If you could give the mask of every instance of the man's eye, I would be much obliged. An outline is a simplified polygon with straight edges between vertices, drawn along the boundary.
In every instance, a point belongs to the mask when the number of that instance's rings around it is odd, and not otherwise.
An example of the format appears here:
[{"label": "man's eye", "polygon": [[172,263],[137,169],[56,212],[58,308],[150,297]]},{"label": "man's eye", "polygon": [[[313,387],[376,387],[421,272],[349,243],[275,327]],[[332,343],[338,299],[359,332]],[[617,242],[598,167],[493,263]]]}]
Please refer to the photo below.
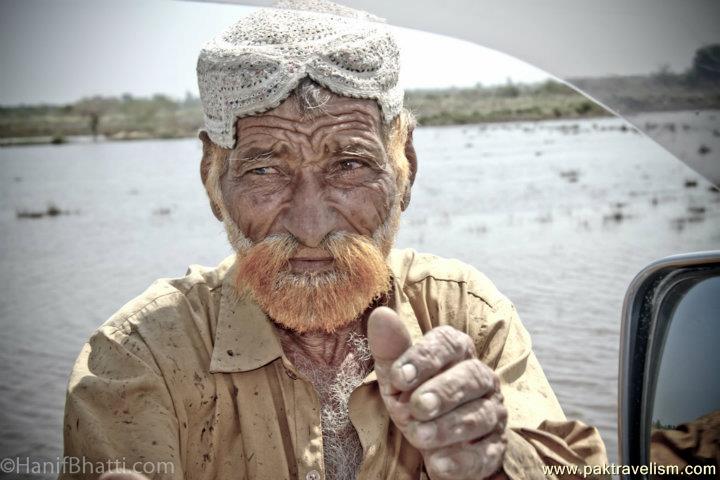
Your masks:
[{"label": "man's eye", "polygon": [[260,176],[272,174],[278,172],[272,167],[259,167],[250,170],[246,173],[248,173],[252,175],[258,175]]},{"label": "man's eye", "polygon": [[339,169],[342,171],[349,171],[364,167],[367,165],[363,162],[358,160],[343,160],[339,162]]}]

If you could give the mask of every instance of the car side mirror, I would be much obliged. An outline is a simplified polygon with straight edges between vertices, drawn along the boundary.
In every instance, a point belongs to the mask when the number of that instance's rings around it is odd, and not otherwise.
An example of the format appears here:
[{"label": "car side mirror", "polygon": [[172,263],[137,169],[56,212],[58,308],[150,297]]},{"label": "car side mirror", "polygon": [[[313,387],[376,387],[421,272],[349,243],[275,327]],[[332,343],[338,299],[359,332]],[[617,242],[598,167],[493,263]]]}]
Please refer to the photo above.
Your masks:
[{"label": "car side mirror", "polygon": [[620,464],[633,467],[630,472],[624,471],[623,479],[641,479],[688,475],[692,478],[717,478],[720,473],[720,340],[720,250],[670,257],[651,264],[638,275],[629,287],[624,303],[621,334],[619,382],[619,426]]}]

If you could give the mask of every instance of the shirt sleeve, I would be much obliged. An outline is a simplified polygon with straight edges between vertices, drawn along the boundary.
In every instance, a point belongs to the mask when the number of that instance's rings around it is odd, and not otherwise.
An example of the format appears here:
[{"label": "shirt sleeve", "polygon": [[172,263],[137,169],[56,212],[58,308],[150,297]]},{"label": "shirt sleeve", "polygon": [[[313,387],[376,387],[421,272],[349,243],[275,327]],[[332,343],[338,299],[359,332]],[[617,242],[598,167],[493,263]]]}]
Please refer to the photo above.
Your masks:
[{"label": "shirt sleeve", "polygon": [[97,478],[104,472],[123,468],[138,471],[153,479],[184,478],[179,453],[179,428],[171,397],[150,350],[129,323],[125,322],[117,326],[108,323],[95,333],[83,348],[73,368],[68,387],[64,424],[64,453],[67,459],[65,469],[59,476],[60,480]]},{"label": "shirt sleeve", "polygon": [[503,469],[505,475],[513,480],[525,479],[565,477],[548,472],[547,466],[598,466],[607,464],[606,450],[598,430],[581,422],[567,420],[532,350],[530,336],[520,321],[515,308],[506,298],[502,297],[497,303],[477,307],[485,310],[485,330],[491,333],[483,339],[478,350],[480,359],[494,367],[500,378],[502,391],[509,414],[507,435],[508,443]]}]

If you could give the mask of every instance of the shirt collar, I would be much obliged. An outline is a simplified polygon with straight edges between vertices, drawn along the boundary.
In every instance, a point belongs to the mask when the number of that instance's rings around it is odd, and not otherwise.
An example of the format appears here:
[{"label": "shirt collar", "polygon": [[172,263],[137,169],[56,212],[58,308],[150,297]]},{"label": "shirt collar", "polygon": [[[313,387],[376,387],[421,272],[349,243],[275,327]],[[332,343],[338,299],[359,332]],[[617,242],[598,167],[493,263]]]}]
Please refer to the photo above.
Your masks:
[{"label": "shirt collar", "polygon": [[[227,271],[223,280],[215,339],[210,365],[210,373],[226,373],[250,371],[261,367],[281,357],[283,353],[281,345],[273,324],[250,295],[239,295],[234,285],[236,273],[236,261]],[[412,307],[402,287],[404,283],[406,272],[404,262],[398,260],[397,252],[393,251],[388,259],[392,278],[392,290],[388,300],[388,306],[397,312],[407,327],[413,343],[417,342],[423,335]],[[365,382],[376,380],[374,371],[366,378]]]},{"label": "shirt collar", "polygon": [[211,359],[210,368],[210,373],[221,373],[242,372],[256,369],[269,363],[283,355],[279,340],[271,323],[259,306],[249,295],[240,295],[234,285],[237,264],[235,260],[224,276],[221,290],[221,295],[214,346]]}]

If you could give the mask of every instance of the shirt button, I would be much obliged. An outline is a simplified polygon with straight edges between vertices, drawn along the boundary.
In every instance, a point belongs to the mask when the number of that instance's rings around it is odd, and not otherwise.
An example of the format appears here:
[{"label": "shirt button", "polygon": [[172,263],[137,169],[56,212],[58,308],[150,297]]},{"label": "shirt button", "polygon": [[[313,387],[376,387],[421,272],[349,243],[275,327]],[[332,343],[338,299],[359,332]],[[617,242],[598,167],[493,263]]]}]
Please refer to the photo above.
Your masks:
[{"label": "shirt button", "polygon": [[322,478],[317,470],[312,470],[308,472],[306,476],[306,480],[319,480]]}]

